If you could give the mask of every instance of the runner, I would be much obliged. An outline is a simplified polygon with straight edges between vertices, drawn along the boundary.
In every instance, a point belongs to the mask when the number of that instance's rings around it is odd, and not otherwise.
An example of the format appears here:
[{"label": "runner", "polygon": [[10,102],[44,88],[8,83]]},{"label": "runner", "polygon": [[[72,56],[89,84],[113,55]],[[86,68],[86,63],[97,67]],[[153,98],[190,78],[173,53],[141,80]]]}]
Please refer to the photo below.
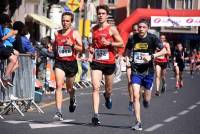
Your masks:
[{"label": "runner", "polygon": [[119,34],[119,33],[116,28],[116,27],[109,25],[107,21],[109,13],[109,9],[107,5],[99,5],[101,6],[97,6],[96,10],[97,14],[98,24],[93,27],[91,31],[93,40],[92,43],[89,48],[91,54],[93,55],[91,65],[90,63],[91,69],[91,76],[93,88],[93,106],[94,116],[92,117],[92,121],[93,125],[98,125],[100,124],[99,117],[99,108],[100,98],[99,93],[100,87],[100,83],[102,79],[102,75],[106,76],[105,77],[105,90],[104,94],[105,100],[105,105],[107,109],[111,109],[112,107],[111,94],[112,90],[113,78],[113,74],[115,71],[115,52],[114,48],[117,47],[123,47],[123,43],[122,39]]},{"label": "runner", "polygon": [[185,62],[184,64],[185,60],[185,57],[186,59],[187,55],[184,51],[183,47],[181,43],[177,43],[176,49],[177,48],[174,53],[174,64],[176,79],[176,88],[178,89],[182,87],[183,87],[183,80],[182,73],[185,67]]},{"label": "runner", "polygon": [[194,70],[195,72],[196,64],[196,57],[197,53],[196,49],[194,49],[191,54],[189,58],[190,66],[190,73],[192,80],[194,76],[193,75]]},{"label": "runner", "polygon": [[200,71],[200,50],[198,50],[196,57],[196,69],[199,75]]},{"label": "runner", "polygon": [[[159,91],[161,81],[162,83],[161,88],[161,93],[164,93],[166,89],[166,70],[169,59],[170,54],[171,56],[171,51],[169,43],[166,41],[166,37],[165,35],[161,35],[160,38],[160,39],[164,46],[167,51],[167,54],[166,55],[155,58],[155,62],[156,78],[156,91],[155,95],[158,96],[160,95],[160,89]],[[158,52],[160,52],[156,50],[156,54]],[[162,81],[161,80],[162,78]]]},{"label": "runner", "polygon": [[[141,116],[140,109],[140,91],[143,87],[144,91],[143,98],[143,104],[145,108],[148,108],[150,103],[152,86],[153,85],[154,73],[153,62],[153,58],[164,55],[166,51],[163,46],[163,45],[158,38],[154,35],[148,32],[149,25],[148,21],[144,20],[142,20],[138,23],[138,27],[139,33],[134,35],[131,39],[130,43],[132,44],[127,49],[132,50],[133,54],[133,59],[131,63],[132,72],[131,79],[132,86],[133,90],[134,100],[134,107],[135,111],[136,123],[132,128],[134,130],[142,130]],[[154,53],[156,49],[162,50],[156,54],[152,54]]]},{"label": "runner", "polygon": [[73,88],[73,83],[75,79],[76,74],[78,71],[78,67],[76,57],[76,52],[78,51],[82,51],[82,40],[80,35],[77,31],[72,28],[72,24],[74,16],[71,12],[64,12],[62,15],[62,23],[63,29],[60,30],[55,33],[55,42],[53,48],[53,50],[56,54],[55,65],[54,65],[56,81],[56,92],[55,96],[57,111],[54,117],[55,118],[59,120],[63,120],[62,115],[62,91],[64,83],[66,76],[66,88],[70,96],[70,100],[69,109],[70,112],[74,112],[76,107],[75,91]]},{"label": "runner", "polygon": [[127,67],[127,71],[128,87],[129,99],[128,110],[130,111],[134,111],[133,100],[133,92],[131,84],[131,66],[130,62],[132,59],[131,55],[131,51],[128,50],[130,49],[126,49],[130,46],[128,45],[131,45],[130,41],[131,41],[130,39],[132,38],[134,34],[138,33],[138,25],[136,24],[135,23],[132,27],[132,33],[131,31],[130,36],[128,42],[126,46],[125,55],[129,55],[124,58],[126,58],[125,60],[127,64],[126,67],[127,65],[126,69]]}]

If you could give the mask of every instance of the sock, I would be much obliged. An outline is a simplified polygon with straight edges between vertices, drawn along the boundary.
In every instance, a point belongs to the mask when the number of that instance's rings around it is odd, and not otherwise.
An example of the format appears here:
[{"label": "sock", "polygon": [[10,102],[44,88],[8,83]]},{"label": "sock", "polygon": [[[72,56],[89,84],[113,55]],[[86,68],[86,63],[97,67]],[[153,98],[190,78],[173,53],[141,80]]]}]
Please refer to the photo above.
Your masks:
[{"label": "sock", "polygon": [[98,118],[99,116],[99,114],[98,113],[94,113],[94,117]]},{"label": "sock", "polygon": [[56,110],[60,113],[62,113],[62,112],[61,108],[59,108]]}]

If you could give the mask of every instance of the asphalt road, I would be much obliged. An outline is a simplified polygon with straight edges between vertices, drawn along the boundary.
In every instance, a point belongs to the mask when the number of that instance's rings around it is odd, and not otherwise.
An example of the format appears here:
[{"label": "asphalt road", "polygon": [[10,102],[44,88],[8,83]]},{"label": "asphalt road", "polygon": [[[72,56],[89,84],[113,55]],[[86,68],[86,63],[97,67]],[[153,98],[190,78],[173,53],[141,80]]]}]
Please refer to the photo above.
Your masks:
[{"label": "asphalt road", "polygon": [[[48,107],[41,108],[46,112],[43,114],[39,114],[37,111],[27,112],[23,118],[16,112],[11,113],[8,115],[3,115],[5,119],[0,119],[0,134],[132,134],[130,133],[140,134],[200,134],[200,75],[196,74],[193,79],[190,77],[189,73],[185,72],[184,75],[184,79],[185,83],[183,88],[177,91],[175,88],[175,80],[172,71],[168,71],[167,84],[167,91],[159,97],[153,95],[151,103],[149,109],[144,109],[142,105],[141,109],[142,113],[142,117],[143,131],[135,131],[131,130],[131,126],[135,123],[135,118],[132,113],[128,111],[128,104],[127,81],[125,75],[122,81],[114,85],[112,98],[113,102],[113,107],[111,110],[107,110],[104,105],[104,99],[102,94],[103,88],[101,93],[100,114],[101,125],[99,127],[95,127],[91,125],[92,109],[92,103],[91,88],[87,89],[82,89],[77,91],[77,110],[73,113],[69,113],[68,108],[69,100],[65,99],[63,110],[64,118],[62,122],[53,120],[53,116],[56,111],[55,105],[48,105]],[[154,87],[153,93],[155,89]]]}]

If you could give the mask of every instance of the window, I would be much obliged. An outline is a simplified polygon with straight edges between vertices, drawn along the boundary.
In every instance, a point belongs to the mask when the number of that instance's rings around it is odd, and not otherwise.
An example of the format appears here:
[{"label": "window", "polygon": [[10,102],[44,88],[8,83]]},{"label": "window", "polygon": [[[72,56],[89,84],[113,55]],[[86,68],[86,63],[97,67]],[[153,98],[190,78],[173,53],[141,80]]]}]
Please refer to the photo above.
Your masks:
[{"label": "window", "polygon": [[167,6],[166,7],[170,9],[174,9],[175,7],[175,0],[167,0]]},{"label": "window", "polygon": [[169,9],[193,9],[193,0],[167,0],[166,2],[166,6],[165,7]]},{"label": "window", "polygon": [[193,5],[193,0],[185,0],[185,9],[193,9],[192,3]]},{"label": "window", "polygon": [[114,4],[115,2],[115,0],[108,0],[109,5],[110,4]]}]

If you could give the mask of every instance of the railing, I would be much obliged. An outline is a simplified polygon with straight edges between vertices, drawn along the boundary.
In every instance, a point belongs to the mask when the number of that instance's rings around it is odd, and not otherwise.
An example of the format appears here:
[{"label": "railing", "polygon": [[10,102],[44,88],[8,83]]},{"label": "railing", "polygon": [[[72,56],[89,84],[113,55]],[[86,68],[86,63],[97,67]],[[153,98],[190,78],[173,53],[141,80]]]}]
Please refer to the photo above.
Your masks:
[{"label": "railing", "polygon": [[[1,116],[4,113],[6,113],[15,108],[23,117],[24,115],[23,111],[24,112],[28,111],[28,109],[30,109],[32,105],[39,111],[37,112],[43,113],[43,112],[37,105],[34,101],[35,87],[35,78],[36,80],[35,71],[36,69],[35,60],[31,58],[31,55],[27,54],[20,54],[19,59],[19,68],[15,71],[13,82],[14,86],[9,88],[10,89],[5,89],[2,87],[0,87],[1,88],[0,95],[0,102],[6,105],[5,106],[0,113]],[[1,65],[0,72],[2,78],[3,74],[3,73],[5,70],[7,63],[6,61],[1,61],[0,64]]]}]

